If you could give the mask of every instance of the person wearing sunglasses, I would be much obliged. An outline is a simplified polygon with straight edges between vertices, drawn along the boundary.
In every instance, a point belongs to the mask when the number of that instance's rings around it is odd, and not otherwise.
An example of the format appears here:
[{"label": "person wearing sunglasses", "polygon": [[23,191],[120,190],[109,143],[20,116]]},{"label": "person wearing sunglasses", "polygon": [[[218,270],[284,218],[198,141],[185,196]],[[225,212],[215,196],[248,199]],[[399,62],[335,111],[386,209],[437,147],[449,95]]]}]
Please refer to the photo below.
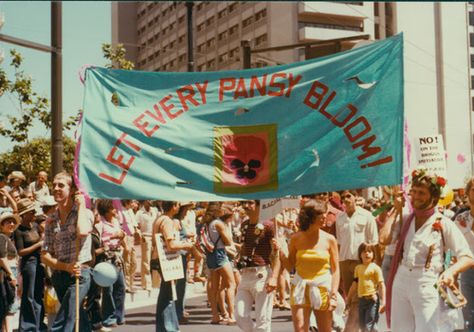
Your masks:
[{"label": "person wearing sunglasses", "polygon": [[[336,238],[339,245],[339,262],[343,291],[347,295],[351,286],[354,276],[355,267],[359,264],[358,251],[359,246],[363,243],[374,245],[378,244],[378,236],[377,225],[375,219],[370,212],[355,204],[358,196],[356,190],[344,190],[339,193],[342,202],[345,208],[345,212],[341,213],[336,220]],[[345,331],[358,331],[359,327],[358,310],[358,300],[356,299],[350,304],[348,318],[346,324]]]}]

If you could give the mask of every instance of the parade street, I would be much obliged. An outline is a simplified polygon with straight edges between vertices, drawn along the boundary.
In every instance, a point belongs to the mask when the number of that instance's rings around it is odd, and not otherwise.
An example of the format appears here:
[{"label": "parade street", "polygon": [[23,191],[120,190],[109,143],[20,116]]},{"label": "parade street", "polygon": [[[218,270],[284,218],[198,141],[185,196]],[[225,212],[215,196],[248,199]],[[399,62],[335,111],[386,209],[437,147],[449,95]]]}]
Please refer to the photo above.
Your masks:
[{"label": "parade street", "polygon": [[[189,323],[185,325],[180,325],[180,332],[197,332],[202,331],[211,332],[218,331],[237,332],[241,330],[236,326],[214,325],[210,324],[211,311],[206,305],[206,299],[205,295],[201,295],[188,300],[186,305],[186,309],[189,313]],[[125,324],[112,329],[117,332],[142,332],[155,330],[155,304],[147,306],[128,310],[125,316],[126,320]],[[274,310],[272,320],[272,332],[285,332],[293,330],[290,311],[286,311]]]}]

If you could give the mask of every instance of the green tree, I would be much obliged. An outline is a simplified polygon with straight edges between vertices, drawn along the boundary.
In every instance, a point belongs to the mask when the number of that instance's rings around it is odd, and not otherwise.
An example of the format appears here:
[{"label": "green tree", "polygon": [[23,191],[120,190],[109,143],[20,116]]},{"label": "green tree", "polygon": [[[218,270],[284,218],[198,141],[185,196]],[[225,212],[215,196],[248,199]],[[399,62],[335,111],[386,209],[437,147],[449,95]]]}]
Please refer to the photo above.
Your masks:
[{"label": "green tree", "polygon": [[135,66],[133,62],[126,59],[125,57],[126,53],[126,49],[124,48],[123,44],[117,44],[114,48],[111,44],[105,43],[102,46],[102,51],[105,58],[110,61],[106,66],[108,68],[120,69],[129,70],[133,70]]},{"label": "green tree", "polygon": [[[12,103],[12,107],[2,114],[3,120],[0,124],[0,135],[7,138],[14,144],[11,152],[1,154],[2,162],[1,171],[3,175],[7,175],[11,170],[22,170],[28,177],[37,170],[50,170],[50,150],[45,150],[46,146],[46,139],[33,139],[30,137],[32,127],[38,123],[44,126],[47,130],[51,130],[51,117],[50,104],[48,98],[40,95],[33,90],[33,78],[22,70],[23,56],[13,48],[10,53],[12,59],[10,65],[13,69],[13,76],[10,78],[4,68],[0,68],[0,97],[8,97]],[[71,116],[64,122],[63,129],[71,129],[75,123],[75,117]],[[64,162],[73,160],[74,152],[69,156],[70,151],[65,150]],[[72,169],[72,163],[69,165],[65,165],[65,169]]]},{"label": "green tree", "polygon": [[[12,58],[10,65],[14,70],[14,75],[13,79],[8,78],[5,70],[0,67],[0,96],[8,95],[14,104],[12,108],[16,109],[12,113],[9,109],[6,116],[8,124],[3,123],[0,127],[0,135],[9,138],[12,142],[17,144],[26,143],[30,140],[30,132],[35,120],[39,121],[47,129],[51,129],[51,115],[49,101],[46,97],[39,95],[33,91],[33,79],[21,68],[23,61],[22,55],[14,49],[9,51]],[[64,129],[70,129],[75,123],[75,117],[69,117],[64,124]]]},{"label": "green tree", "polygon": [[[28,180],[29,181],[33,181],[40,170],[51,170],[51,140],[44,138],[35,138],[24,144],[14,146],[11,151],[0,154],[0,174],[7,175],[14,170],[22,170]],[[66,171],[72,173],[73,167],[75,147],[75,143],[71,138],[65,137],[63,141],[64,145],[64,167]]]}]

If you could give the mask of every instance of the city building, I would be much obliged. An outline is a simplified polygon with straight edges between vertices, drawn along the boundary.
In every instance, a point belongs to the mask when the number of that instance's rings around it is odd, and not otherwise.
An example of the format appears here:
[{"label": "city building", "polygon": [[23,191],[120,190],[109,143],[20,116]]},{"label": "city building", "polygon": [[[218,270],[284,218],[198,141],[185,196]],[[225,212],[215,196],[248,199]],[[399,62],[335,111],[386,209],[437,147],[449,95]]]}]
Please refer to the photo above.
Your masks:
[{"label": "city building", "polygon": [[[204,71],[238,69],[242,68],[241,40],[249,40],[253,49],[293,44],[308,41],[333,39],[361,35],[369,35],[372,39],[380,37],[374,15],[380,11],[384,13],[390,4],[375,5],[369,2],[256,2],[196,1],[193,7],[195,71]],[[122,2],[113,2],[112,7],[112,43],[124,43],[130,59],[136,63],[138,69],[153,71],[187,71],[187,26],[186,5],[182,2],[142,2],[138,3]],[[305,47],[290,50],[259,53],[252,56],[252,67],[258,67],[305,60]],[[351,48],[355,42],[348,42],[341,45],[342,50]]]}]

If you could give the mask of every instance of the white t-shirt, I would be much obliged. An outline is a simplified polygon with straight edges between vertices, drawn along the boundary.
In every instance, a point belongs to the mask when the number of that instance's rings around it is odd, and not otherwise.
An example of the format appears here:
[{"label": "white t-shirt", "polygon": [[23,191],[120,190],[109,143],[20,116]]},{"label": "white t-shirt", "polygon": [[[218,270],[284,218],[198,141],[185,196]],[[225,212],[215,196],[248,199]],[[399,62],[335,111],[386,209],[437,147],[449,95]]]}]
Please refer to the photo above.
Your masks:
[{"label": "white t-shirt", "polygon": [[143,208],[140,209],[137,213],[136,218],[138,223],[140,227],[140,229],[143,235],[152,235],[153,225],[159,215],[157,210],[156,207],[150,207],[149,211],[147,211]]},{"label": "white t-shirt", "polygon": [[378,234],[377,225],[375,219],[369,211],[357,206],[352,216],[348,216],[347,212],[341,213],[336,220],[336,237],[337,241],[340,246],[339,255],[339,261],[350,260],[358,260],[358,249],[361,243],[365,242],[371,244],[378,244]]}]

